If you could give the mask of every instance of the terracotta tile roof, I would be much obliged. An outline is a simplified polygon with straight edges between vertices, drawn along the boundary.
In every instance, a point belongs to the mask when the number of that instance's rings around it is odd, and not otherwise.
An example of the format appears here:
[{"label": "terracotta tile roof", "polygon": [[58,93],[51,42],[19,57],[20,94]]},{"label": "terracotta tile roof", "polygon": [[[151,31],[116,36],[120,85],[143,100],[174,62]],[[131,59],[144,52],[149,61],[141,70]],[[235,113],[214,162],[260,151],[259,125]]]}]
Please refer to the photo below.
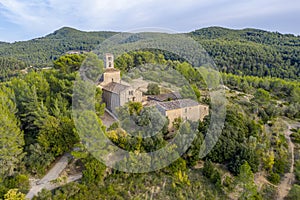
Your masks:
[{"label": "terracotta tile roof", "polygon": [[172,110],[181,108],[197,106],[200,105],[199,103],[191,99],[177,99],[179,100],[175,100],[166,102],[157,102],[157,104],[163,108],[165,110]]},{"label": "terracotta tile roof", "polygon": [[102,89],[113,93],[120,94],[120,92],[125,90],[131,87],[118,83],[114,82],[110,82],[112,83],[108,83],[108,84],[103,86]]}]

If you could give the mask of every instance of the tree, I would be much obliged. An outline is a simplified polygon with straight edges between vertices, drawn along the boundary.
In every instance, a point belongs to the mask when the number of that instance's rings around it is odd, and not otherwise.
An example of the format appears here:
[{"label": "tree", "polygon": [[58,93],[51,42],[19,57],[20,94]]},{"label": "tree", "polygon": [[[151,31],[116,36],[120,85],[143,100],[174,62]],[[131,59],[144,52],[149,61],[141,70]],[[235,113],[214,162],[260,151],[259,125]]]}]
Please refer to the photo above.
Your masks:
[{"label": "tree", "polygon": [[73,72],[78,71],[82,63],[86,57],[84,54],[79,54],[81,55],[75,54],[69,54],[62,56],[54,62],[54,68],[57,69],[61,70],[64,73],[69,73]]},{"label": "tree", "polygon": [[[16,106],[14,102],[1,90],[0,91],[0,136],[1,134],[0,141],[0,156],[1,154],[0,161],[1,159],[0,166],[0,177],[5,175],[10,176],[14,174],[14,170],[18,167],[21,161],[24,156],[23,150],[24,142],[24,137],[23,133],[20,129],[19,122],[15,116],[16,110]],[[14,92],[10,90],[11,94]]]},{"label": "tree", "polygon": [[288,196],[284,199],[288,200],[299,200],[300,192],[300,185],[294,184],[290,191],[289,192]]},{"label": "tree", "polygon": [[89,80],[90,80],[95,83],[97,83],[99,79],[100,79],[103,72],[104,66],[102,61],[97,58],[99,57],[95,54],[90,52],[90,53],[85,54],[86,57],[82,63],[80,73],[82,75]]},{"label": "tree", "polygon": [[251,169],[250,165],[246,162],[240,167],[240,172],[237,178],[237,179],[239,182],[239,186],[241,187],[242,191],[242,193],[239,199],[244,200],[261,199],[257,191],[256,184],[255,186],[254,180],[254,176],[251,170]]},{"label": "tree", "polygon": [[147,94],[152,95],[156,95],[160,94],[160,89],[158,85],[159,84],[151,83],[149,85],[148,83],[147,90]]},{"label": "tree", "polygon": [[69,150],[75,143],[79,141],[78,137],[74,131],[75,128],[74,123],[70,118],[61,116],[59,117],[48,116],[43,122],[40,128],[40,129],[37,141],[44,149],[47,152],[51,152],[55,157],[61,155],[65,152]]},{"label": "tree", "polygon": [[102,163],[96,159],[90,156],[85,160],[85,169],[83,172],[83,177],[82,179],[84,183],[88,185],[91,184],[101,184],[103,181],[106,168],[106,166]]},{"label": "tree", "polygon": [[264,104],[269,102],[271,98],[271,97],[268,91],[267,91],[263,89],[259,88],[254,95],[255,99],[255,101],[261,104]]},{"label": "tree", "polygon": [[300,87],[296,87],[292,90],[291,95],[291,100],[295,103],[300,103]]},{"label": "tree", "polygon": [[25,200],[25,194],[18,192],[18,189],[12,189],[8,191],[4,196],[4,200]]}]

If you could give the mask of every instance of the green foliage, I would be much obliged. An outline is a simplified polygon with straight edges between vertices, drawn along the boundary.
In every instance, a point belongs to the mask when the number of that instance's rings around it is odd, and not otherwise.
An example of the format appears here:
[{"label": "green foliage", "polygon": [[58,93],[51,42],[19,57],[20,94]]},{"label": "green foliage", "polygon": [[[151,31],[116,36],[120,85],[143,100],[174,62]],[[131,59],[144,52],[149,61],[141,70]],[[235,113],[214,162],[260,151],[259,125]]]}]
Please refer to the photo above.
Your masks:
[{"label": "green foliage", "polygon": [[[21,130],[19,125],[19,121],[15,115],[16,113],[16,106],[12,99],[14,95],[13,91],[7,88],[2,88],[4,89],[0,89],[0,102],[1,100],[0,107],[0,135],[1,133],[0,142],[0,153],[1,157],[0,168],[0,177],[12,176],[15,172],[15,171],[19,166],[24,156],[23,148],[24,144],[24,136]],[[8,94],[5,93],[8,92]]]},{"label": "green foliage", "polygon": [[296,130],[298,131],[293,132],[290,136],[293,141],[294,142],[300,144],[300,129]]},{"label": "green foliage", "polygon": [[294,184],[290,191],[289,192],[288,196],[284,199],[288,200],[298,200],[300,195],[300,185]]},{"label": "green foliage", "polygon": [[295,175],[297,183],[300,183],[300,161],[296,161],[295,164]]},{"label": "green foliage", "polygon": [[84,184],[89,185],[94,184],[98,185],[103,183],[104,176],[105,174],[106,166],[102,163],[96,159],[91,157],[87,157],[84,161],[85,168],[83,172],[83,176],[82,180]]},{"label": "green foliage", "polygon": [[73,50],[77,53],[94,50],[103,40],[112,36],[117,33],[111,32],[89,32],[89,33],[76,30],[68,27],[64,27],[45,37],[35,39],[28,41],[11,43],[7,43],[1,44],[0,55],[4,57],[12,57],[16,59],[30,64],[39,67],[52,66],[53,60],[57,60],[59,57],[68,52]]},{"label": "green foliage", "polygon": [[[194,31],[188,34],[203,46],[215,62],[218,68],[223,72],[241,75],[267,76],[285,78],[298,79],[300,71],[298,54],[299,38],[292,35],[285,35],[278,33],[273,33],[254,29],[232,30],[216,27],[211,27]],[[0,55],[6,59],[14,58],[23,62],[29,63],[36,66],[51,66],[53,60],[56,60],[66,52],[74,50],[78,52],[90,51],[94,49],[104,40],[116,34],[112,32],[84,32],[66,27],[44,37],[24,42],[6,43],[1,44]],[[162,64],[166,63],[161,55],[155,56],[146,52],[136,54],[129,52],[116,59],[116,66],[122,70],[127,71],[133,68],[133,66],[139,66],[148,63],[156,62]],[[162,51],[166,59],[179,60],[178,56]],[[192,71],[187,71],[187,80],[192,80],[194,76]],[[25,64],[18,64],[19,67]]]},{"label": "green foliage", "polygon": [[[24,160],[26,164],[27,170],[34,174],[40,175],[44,173],[47,168],[56,157],[71,149],[75,143],[79,141],[71,115],[71,107],[73,88],[73,82],[75,79],[75,73],[71,73],[81,65],[83,58],[78,55],[68,55],[61,58],[56,64],[59,64],[62,69],[60,71],[54,70],[49,70],[37,72],[30,72],[21,78],[14,78],[6,85],[12,89],[11,95],[15,94],[15,98],[17,110],[16,115],[21,121],[21,126],[25,134],[25,144],[26,156]],[[101,71],[103,65],[94,54],[86,54],[85,67],[89,67],[94,70],[96,68]],[[95,94],[96,98],[91,102],[92,106],[94,102],[96,112],[100,117],[104,112],[104,105],[101,103],[102,99],[102,91],[95,88]],[[93,71],[88,74],[93,76]],[[92,64],[95,68],[91,67]]]},{"label": "green foliage", "polygon": [[14,188],[18,188],[19,191],[25,194],[28,192],[30,187],[29,178],[27,175],[21,174],[17,174],[17,175],[9,177],[6,178],[3,183],[4,184],[6,188],[12,189]]},{"label": "green foliage", "polygon": [[21,61],[13,58],[7,57],[0,57],[0,80],[3,81],[7,80],[11,77],[16,76],[20,74],[21,74],[20,70],[24,70],[24,69],[29,67],[29,65],[24,62]]},{"label": "green foliage", "polygon": [[258,136],[260,131],[256,126],[255,122],[248,118],[236,107],[227,107],[227,110],[225,122],[225,126],[219,139],[211,152],[206,157],[214,162],[221,163],[229,163],[228,169],[236,175],[239,171],[240,166],[246,161],[249,163],[253,171],[257,171],[259,163],[258,160],[258,156],[254,150],[250,145],[249,140]]},{"label": "green foliage", "polygon": [[265,31],[253,29],[233,30],[217,27],[211,27],[197,30],[189,34],[204,47],[215,62],[220,70],[227,73],[231,73],[239,75],[250,75],[262,77],[267,76],[285,78],[299,79],[299,73],[300,73],[298,52],[299,38],[293,35],[285,35],[278,33],[273,33]]},{"label": "green foliage", "polygon": [[78,54],[72,55],[74,54],[70,55],[69,54],[62,56],[54,61],[54,68],[59,70],[64,73],[71,73],[77,71],[78,71],[81,66],[82,63],[86,57],[84,54],[82,54],[76,55]]},{"label": "green foliage", "polygon": [[240,172],[237,178],[237,179],[239,182],[239,184],[242,189],[242,193],[239,199],[243,200],[261,199],[260,195],[258,194],[256,186],[254,182],[254,176],[251,170],[251,169],[250,165],[246,162],[240,167]]},{"label": "green foliage", "polygon": [[205,161],[203,169],[203,175],[209,179],[218,189],[221,189],[221,176],[219,172],[214,166],[211,161],[207,160],[208,161]]},{"label": "green foliage", "polygon": [[[233,89],[242,91],[249,94],[249,93],[254,95],[254,98],[250,101],[259,105],[259,107],[253,108],[258,111],[260,116],[263,120],[265,122],[283,114],[290,118],[300,118],[300,104],[298,101],[298,97],[300,89],[300,85],[298,81],[290,81],[276,78],[272,78],[268,77],[261,78],[250,76],[240,76],[229,74],[222,74],[224,84],[228,86]],[[248,84],[248,89],[243,88],[243,84]],[[282,102],[275,103],[280,98]],[[284,107],[282,104],[288,105]]]},{"label": "green foliage", "polygon": [[127,72],[135,68],[136,67],[140,67],[145,64],[165,64],[166,62],[163,55],[161,54],[155,54],[148,51],[135,51],[133,52],[125,53],[118,57],[115,62],[117,68],[124,72]]},{"label": "green foliage", "polygon": [[129,114],[131,115],[138,114],[136,115],[140,114],[140,113],[143,108],[142,104],[139,102],[129,102],[128,105]]},{"label": "green foliage", "polygon": [[4,200],[25,200],[25,194],[18,192],[18,189],[12,189],[8,191],[4,196]]},{"label": "green foliage", "polygon": [[263,89],[259,88],[254,95],[255,101],[256,101],[261,104],[265,104],[270,101],[271,98],[269,92],[268,92]]},{"label": "green foliage", "polygon": [[[252,30],[234,31],[216,28],[197,30],[190,34],[203,45],[215,60],[218,67],[223,72],[234,74],[222,74],[225,85],[249,94],[249,101],[238,106],[229,104],[224,129],[218,142],[209,154],[202,170],[188,169],[199,161],[199,154],[209,123],[209,119],[199,123],[197,135],[185,154],[165,169],[147,174],[131,174],[115,171],[111,174],[105,174],[106,167],[88,154],[82,146],[80,152],[74,153],[84,164],[82,183],[71,183],[53,192],[42,191],[36,199],[146,199],[150,198],[157,199],[227,199],[227,189],[233,187],[231,176],[222,177],[222,171],[228,169],[233,175],[237,175],[237,194],[241,194],[240,199],[261,199],[253,180],[253,172],[258,171],[259,167],[267,171],[269,180],[276,184],[287,168],[288,156],[286,141],[280,130],[271,130],[272,135],[268,135],[257,121],[266,122],[284,114],[292,118],[300,117],[299,82],[280,79],[275,77],[294,79],[299,79],[299,59],[297,55],[299,39],[293,36]],[[96,83],[98,74],[103,71],[103,63],[92,53],[59,56],[69,50],[91,50],[105,38],[115,34],[110,32],[96,33],[86,33],[64,28],[44,38],[11,44],[0,44],[0,66],[4,67],[0,73],[3,80],[15,75],[30,64],[37,66],[50,66],[51,60],[55,60],[54,65],[55,70],[44,70],[36,72],[29,72],[37,68],[27,68],[28,73],[4,83],[0,90],[1,109],[0,116],[2,123],[1,134],[8,136],[0,138],[0,148],[8,144],[12,147],[5,155],[6,160],[13,159],[13,164],[0,166],[4,173],[0,177],[0,199],[9,191],[9,195],[18,196],[17,190],[9,190],[17,188],[24,194],[28,189],[28,177],[20,172],[25,163],[26,170],[34,175],[42,175],[56,157],[73,148],[79,140],[71,114],[73,84],[79,67],[83,67],[85,72],[79,75]],[[99,118],[104,112],[105,105],[101,103],[102,90],[98,88],[86,86],[79,81],[80,90],[74,96],[79,100],[75,106],[89,109],[78,121],[82,126],[82,131],[90,136],[90,141],[82,141],[99,147],[104,144],[97,134],[103,132],[118,146],[130,152],[123,165],[131,163],[133,168],[144,169],[147,162],[162,164],[167,160],[153,160],[149,157],[144,160],[138,160],[134,155],[144,152],[151,152],[161,148],[167,144],[166,137],[168,122],[158,111],[143,107],[140,103],[131,103],[119,111],[124,115],[120,119],[122,125],[142,127],[123,131],[116,123],[107,133]],[[117,58],[115,64],[122,72],[130,71],[137,67],[148,69],[145,64],[150,63],[157,67],[164,65],[176,70],[189,82],[191,86],[184,86],[177,80],[172,79],[173,74],[165,75],[180,88],[183,97],[201,99],[199,88],[205,88],[207,84],[218,85],[218,78],[204,70],[196,70],[188,63],[167,52],[150,50],[125,53]],[[195,124],[178,122],[177,134],[189,135]],[[159,83],[162,80],[159,73],[147,73],[148,79]],[[159,94],[158,84],[152,84],[149,93]],[[299,196],[296,184],[287,198]],[[298,164],[296,162],[295,171],[297,182],[299,179]],[[295,143],[298,139],[298,133],[293,133],[292,137]],[[164,153],[176,150],[178,146],[174,145]],[[208,79],[209,83],[204,83],[202,75]],[[178,144],[185,143],[184,137]],[[218,163],[217,168],[211,161]],[[231,100],[233,104],[241,102]],[[264,77],[260,78],[247,75]],[[96,114],[92,111],[95,107]],[[157,132],[156,127],[161,128]],[[263,151],[269,149],[268,153]]]},{"label": "green foliage", "polygon": [[40,175],[45,173],[47,166],[48,166],[54,161],[55,157],[49,152],[45,152],[43,148],[37,143],[29,145],[29,146],[27,150],[28,153],[25,159],[25,161],[27,165],[27,170],[31,173]]},{"label": "green foliage", "polygon": [[160,94],[160,89],[158,85],[159,84],[151,83],[147,86],[147,94],[152,95],[156,95]]},{"label": "green foliage", "polygon": [[268,179],[271,183],[276,184],[276,185],[280,183],[280,175],[276,173],[270,173],[270,176],[269,174]]},{"label": "green foliage", "polygon": [[44,149],[44,151],[49,152],[55,156],[56,157],[71,149],[75,143],[79,142],[79,139],[75,132],[74,133],[75,128],[73,120],[67,117],[63,117],[61,116],[57,118],[52,116],[48,116],[43,122],[43,124],[41,125],[37,141]]}]

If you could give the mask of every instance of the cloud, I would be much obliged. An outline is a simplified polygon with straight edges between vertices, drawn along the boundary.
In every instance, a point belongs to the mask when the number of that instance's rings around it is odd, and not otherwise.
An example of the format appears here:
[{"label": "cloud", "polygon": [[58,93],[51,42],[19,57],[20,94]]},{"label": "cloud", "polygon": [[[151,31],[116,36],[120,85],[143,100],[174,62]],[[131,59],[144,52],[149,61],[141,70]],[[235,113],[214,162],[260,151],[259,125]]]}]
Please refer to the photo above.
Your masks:
[{"label": "cloud", "polygon": [[[36,33],[48,33],[62,26],[70,26],[81,29],[88,30],[117,30],[124,31],[141,27],[163,27],[170,28],[181,31],[185,31],[204,26],[233,24],[234,21],[238,24],[242,21],[257,20],[286,13],[299,11],[300,7],[300,2],[297,0],[267,0],[263,1],[259,0],[250,0],[246,1],[234,0],[216,0],[212,1],[202,0],[166,0],[162,1],[158,0],[141,0],[137,1],[125,0],[63,0],[0,0],[0,14],[1,20],[5,20],[15,26],[19,27],[20,31]],[[286,22],[291,24],[296,22]]]}]

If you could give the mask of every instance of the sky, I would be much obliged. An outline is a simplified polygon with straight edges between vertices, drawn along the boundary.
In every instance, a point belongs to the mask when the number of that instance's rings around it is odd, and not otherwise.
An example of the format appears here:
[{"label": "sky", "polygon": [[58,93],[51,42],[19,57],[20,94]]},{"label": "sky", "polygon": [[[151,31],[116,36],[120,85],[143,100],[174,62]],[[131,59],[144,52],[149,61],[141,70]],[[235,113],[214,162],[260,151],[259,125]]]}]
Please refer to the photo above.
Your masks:
[{"label": "sky", "polygon": [[300,0],[0,0],[0,41],[5,41],[10,42],[27,40],[47,35],[62,27],[66,26],[86,31],[128,31],[152,27],[153,28],[168,29],[178,32],[187,32],[206,27],[215,26],[219,26],[236,29],[249,28],[255,28],[272,31],[277,31],[283,33],[291,33],[296,35],[300,35]]}]

